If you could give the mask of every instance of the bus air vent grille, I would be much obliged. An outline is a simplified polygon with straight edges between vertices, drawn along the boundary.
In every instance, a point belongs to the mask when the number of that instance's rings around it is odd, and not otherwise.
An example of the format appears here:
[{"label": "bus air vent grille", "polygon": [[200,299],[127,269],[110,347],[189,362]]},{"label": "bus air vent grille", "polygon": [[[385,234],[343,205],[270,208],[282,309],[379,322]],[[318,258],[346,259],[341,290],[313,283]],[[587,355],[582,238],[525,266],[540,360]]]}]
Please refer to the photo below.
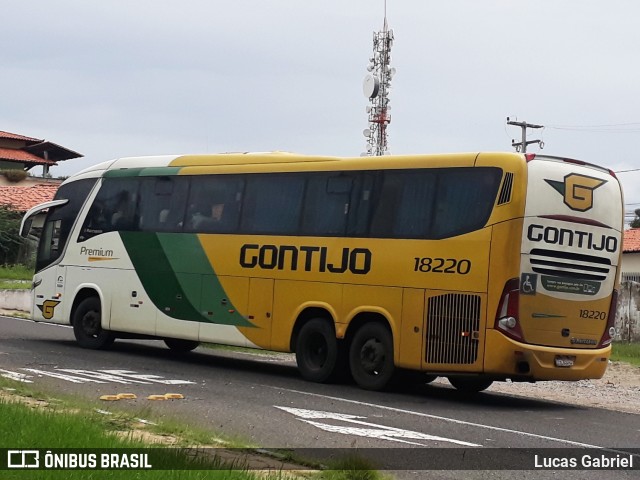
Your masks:
[{"label": "bus air vent grille", "polygon": [[472,364],[476,362],[478,353],[480,316],[481,299],[479,295],[463,294],[445,294],[429,298],[427,310],[426,362],[440,364]]},{"label": "bus air vent grille", "polygon": [[533,272],[545,275],[584,280],[605,281],[611,269],[611,263],[609,259],[594,256],[561,251],[542,249],[533,249],[530,253],[530,261]]},{"label": "bus air vent grille", "polygon": [[504,178],[498,199],[497,205],[507,204],[511,199],[514,175],[512,172],[506,172]]}]

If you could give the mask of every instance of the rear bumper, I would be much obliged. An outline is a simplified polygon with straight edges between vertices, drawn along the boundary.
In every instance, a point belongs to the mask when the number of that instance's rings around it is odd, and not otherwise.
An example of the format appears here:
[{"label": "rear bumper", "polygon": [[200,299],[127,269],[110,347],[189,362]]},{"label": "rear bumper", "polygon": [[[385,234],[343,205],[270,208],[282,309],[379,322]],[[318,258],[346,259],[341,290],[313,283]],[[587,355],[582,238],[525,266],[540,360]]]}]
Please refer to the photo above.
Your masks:
[{"label": "rear bumper", "polygon": [[[497,377],[512,378],[526,380],[568,380],[597,379],[602,377],[606,370],[611,351],[611,345],[601,349],[578,349],[556,348],[524,344],[512,340],[495,330],[486,330],[484,373]],[[572,367],[557,367],[555,361],[558,356],[574,357]]]}]

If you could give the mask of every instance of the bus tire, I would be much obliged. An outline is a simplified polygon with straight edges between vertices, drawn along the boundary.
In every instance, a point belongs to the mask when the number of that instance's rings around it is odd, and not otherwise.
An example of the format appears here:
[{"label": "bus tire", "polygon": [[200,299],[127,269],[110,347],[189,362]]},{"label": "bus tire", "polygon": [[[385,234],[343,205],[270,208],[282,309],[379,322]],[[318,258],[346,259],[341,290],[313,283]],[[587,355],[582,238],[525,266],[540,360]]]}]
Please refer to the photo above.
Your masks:
[{"label": "bus tire", "polygon": [[492,380],[480,377],[450,376],[448,379],[451,385],[455,387],[459,392],[465,393],[472,394],[480,392],[488,388],[493,382]]},{"label": "bus tire", "polygon": [[101,323],[101,303],[98,297],[92,296],[81,301],[75,310],[73,316],[73,331],[77,342],[81,347],[91,349],[104,349],[110,346],[115,341],[115,336],[110,332],[102,328]]},{"label": "bus tire", "polygon": [[425,374],[422,380],[423,380],[423,383],[428,384],[429,384],[436,380],[438,377],[437,375],[427,374]]},{"label": "bus tire", "polygon": [[175,353],[187,353],[193,350],[199,346],[200,342],[196,341],[170,338],[165,338],[164,342],[171,351]]},{"label": "bus tire", "polygon": [[361,388],[369,390],[381,390],[387,387],[395,372],[393,344],[393,339],[391,333],[387,327],[380,323],[367,323],[360,327],[354,335],[349,352],[349,360],[351,372],[354,380]]},{"label": "bus tire", "polygon": [[296,361],[300,372],[303,378],[309,381],[321,383],[329,381],[333,378],[338,360],[338,345],[334,329],[327,319],[320,318],[314,318],[305,323],[302,327],[298,335],[296,342]]}]

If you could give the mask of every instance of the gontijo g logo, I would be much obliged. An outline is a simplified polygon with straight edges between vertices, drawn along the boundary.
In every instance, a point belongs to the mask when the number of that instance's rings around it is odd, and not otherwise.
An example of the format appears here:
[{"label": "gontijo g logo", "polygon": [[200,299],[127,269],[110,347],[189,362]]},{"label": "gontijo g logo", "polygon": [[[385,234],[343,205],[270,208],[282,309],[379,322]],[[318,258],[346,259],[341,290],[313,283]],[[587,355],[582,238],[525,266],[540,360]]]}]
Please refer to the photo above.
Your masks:
[{"label": "gontijo g logo", "polygon": [[42,305],[36,305],[41,310],[43,318],[48,319],[46,320],[53,318],[54,314],[55,307],[60,303],[60,301],[52,300],[45,300]]},{"label": "gontijo g logo", "polygon": [[546,182],[564,197],[564,203],[573,210],[583,212],[593,208],[593,191],[604,184],[606,180],[596,178],[572,173],[564,177],[564,182],[545,179]]}]

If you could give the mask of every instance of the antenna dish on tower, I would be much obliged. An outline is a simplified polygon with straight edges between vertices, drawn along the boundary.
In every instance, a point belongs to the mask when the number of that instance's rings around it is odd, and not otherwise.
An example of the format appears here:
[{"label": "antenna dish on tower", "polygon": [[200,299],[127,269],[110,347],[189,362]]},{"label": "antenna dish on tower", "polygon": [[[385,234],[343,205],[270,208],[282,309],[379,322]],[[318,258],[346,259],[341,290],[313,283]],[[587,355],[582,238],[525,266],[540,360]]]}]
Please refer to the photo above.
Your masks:
[{"label": "antenna dish on tower", "polygon": [[372,75],[368,75],[364,77],[363,86],[363,92],[366,98],[370,98],[370,99],[374,98],[378,95],[380,84],[378,78]]}]

